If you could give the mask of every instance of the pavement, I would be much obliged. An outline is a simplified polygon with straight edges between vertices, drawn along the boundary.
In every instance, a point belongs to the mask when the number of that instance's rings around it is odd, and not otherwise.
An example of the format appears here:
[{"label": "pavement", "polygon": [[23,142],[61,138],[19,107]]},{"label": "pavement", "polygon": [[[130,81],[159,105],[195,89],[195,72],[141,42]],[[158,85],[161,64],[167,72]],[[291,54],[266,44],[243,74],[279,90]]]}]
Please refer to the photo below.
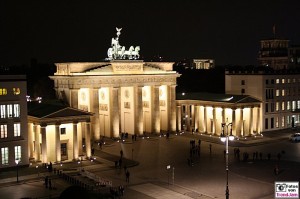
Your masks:
[{"label": "pavement", "polygon": [[[137,181],[134,183],[124,183],[123,177],[117,177],[110,174],[122,175],[122,169],[115,169],[115,161],[119,160],[121,156],[106,152],[110,149],[114,147],[115,140],[105,138],[103,147],[107,150],[102,150],[96,145],[95,154],[91,160],[85,160],[81,162],[64,162],[61,164],[53,164],[53,168],[57,171],[59,170],[64,171],[79,170],[83,169],[92,173],[95,173],[108,180],[113,182],[113,188],[125,184],[125,193],[121,198],[128,199],[142,198],[149,199],[158,198],[171,199],[177,198],[188,199],[192,198],[199,199],[211,199],[216,197],[201,193],[201,191],[196,191],[187,187],[180,186],[179,184],[168,181],[149,180],[145,182]],[[11,168],[0,171],[0,190],[1,198],[7,199],[14,198],[58,198],[61,193],[73,184],[59,177],[58,173],[50,172],[42,165],[37,163],[33,163],[26,167],[22,167],[18,168],[18,183],[17,181],[16,168]],[[295,175],[298,176],[298,181],[300,181],[299,163],[286,161],[281,161],[280,166],[281,175],[275,176],[265,174],[272,172],[278,161],[273,159],[268,161],[259,161],[257,158],[256,160],[244,162],[236,162],[230,166],[232,174],[238,176],[242,174],[242,177],[255,180],[262,182],[271,184],[281,179],[295,181]],[[256,146],[272,142],[280,141],[288,138],[295,130],[284,130],[286,131],[266,132],[261,136],[241,138],[230,143],[231,147]],[[197,137],[202,140],[209,143],[221,144],[219,137],[211,135],[197,133]],[[123,164],[129,168],[138,166],[140,163],[132,159],[134,158],[123,158]],[[54,181],[52,190],[46,189],[43,182],[46,175]],[[182,135],[188,138],[195,138],[195,135],[189,132],[186,132]],[[156,139],[157,136],[149,135],[137,139]],[[122,144],[131,144],[131,139],[127,138]],[[103,188],[104,192],[108,192],[108,189]]]}]

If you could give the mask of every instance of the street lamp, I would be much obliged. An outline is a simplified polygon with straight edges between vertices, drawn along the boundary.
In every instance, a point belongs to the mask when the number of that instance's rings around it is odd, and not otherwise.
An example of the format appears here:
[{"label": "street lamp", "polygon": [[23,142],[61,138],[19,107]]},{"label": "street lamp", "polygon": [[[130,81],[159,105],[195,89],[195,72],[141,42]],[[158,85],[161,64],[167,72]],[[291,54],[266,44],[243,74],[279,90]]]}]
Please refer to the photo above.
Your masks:
[{"label": "street lamp", "polygon": [[[232,123],[222,123],[222,129],[221,140],[222,142],[226,142],[226,191],[225,196],[226,194],[226,199],[229,199],[229,195],[228,178],[228,170],[229,172],[228,165],[228,154],[229,156],[228,143],[230,139],[230,141],[234,140],[234,136],[232,134]],[[228,134],[228,129],[229,125],[231,127],[230,132],[230,134]],[[225,126],[226,128],[226,134],[225,131]]]},{"label": "street lamp", "polygon": [[19,182],[19,176],[18,171],[18,167],[20,160],[21,159],[15,159],[15,162],[17,166],[16,165],[17,169],[17,182]]}]

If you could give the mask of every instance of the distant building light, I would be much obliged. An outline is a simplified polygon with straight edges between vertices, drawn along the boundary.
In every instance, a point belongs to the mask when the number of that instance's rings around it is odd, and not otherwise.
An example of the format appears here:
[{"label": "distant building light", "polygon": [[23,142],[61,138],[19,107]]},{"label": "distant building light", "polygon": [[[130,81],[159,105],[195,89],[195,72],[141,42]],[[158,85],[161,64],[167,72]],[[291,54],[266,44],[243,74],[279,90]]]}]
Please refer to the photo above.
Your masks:
[{"label": "distant building light", "polygon": [[184,96],[185,94],[183,91],[182,95]]}]

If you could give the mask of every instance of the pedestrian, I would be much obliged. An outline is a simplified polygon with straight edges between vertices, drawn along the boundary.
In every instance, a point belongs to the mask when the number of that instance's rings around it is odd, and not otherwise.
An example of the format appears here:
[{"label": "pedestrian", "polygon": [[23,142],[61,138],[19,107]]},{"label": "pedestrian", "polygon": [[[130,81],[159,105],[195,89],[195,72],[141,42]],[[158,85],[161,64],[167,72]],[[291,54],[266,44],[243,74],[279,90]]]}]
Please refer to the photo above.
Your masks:
[{"label": "pedestrian", "polygon": [[102,151],[102,141],[100,141],[99,145],[100,143],[100,148]]},{"label": "pedestrian", "polygon": [[127,170],[126,175],[126,182],[129,183],[130,172]]},{"label": "pedestrian", "polygon": [[279,162],[281,158],[281,153],[278,153],[277,156]]},{"label": "pedestrian", "polygon": [[213,145],[209,144],[210,155],[212,152],[212,146]]},{"label": "pedestrian", "polygon": [[49,189],[52,189],[52,183],[50,178],[48,181],[49,187]]},{"label": "pedestrian", "polygon": [[48,176],[46,176],[45,179],[45,187],[48,188]]},{"label": "pedestrian", "polygon": [[95,150],[93,147],[91,151],[92,155],[93,156],[94,156]]}]

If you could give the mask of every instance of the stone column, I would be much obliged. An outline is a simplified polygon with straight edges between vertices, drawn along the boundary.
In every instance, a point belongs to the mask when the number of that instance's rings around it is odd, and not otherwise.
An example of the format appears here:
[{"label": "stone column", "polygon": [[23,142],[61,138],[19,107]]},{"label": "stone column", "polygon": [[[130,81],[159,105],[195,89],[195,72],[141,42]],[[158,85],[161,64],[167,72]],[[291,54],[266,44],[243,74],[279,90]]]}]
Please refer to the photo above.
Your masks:
[{"label": "stone column", "polygon": [[172,85],[170,86],[169,87],[170,92],[169,99],[169,103],[170,105],[168,111],[170,113],[169,122],[169,131],[175,132],[176,130],[176,85]]},{"label": "stone column", "polygon": [[152,93],[152,129],[154,132],[155,133],[160,133],[160,115],[159,98],[159,86],[156,85],[152,87],[153,92]]},{"label": "stone column", "polygon": [[240,130],[237,134],[237,136],[245,136],[245,134],[243,124],[244,123],[243,120],[244,122],[243,117],[243,112],[244,110],[241,106],[240,111]]},{"label": "stone column", "polygon": [[112,92],[111,97],[111,105],[113,105],[109,108],[111,108],[111,119],[112,119],[111,123],[111,127],[113,135],[111,136],[116,137],[118,137],[120,132],[120,123],[119,106],[119,87],[115,87],[111,88]]},{"label": "stone column", "polygon": [[207,109],[205,105],[204,108],[204,114],[203,123],[204,121],[203,129],[206,134],[207,132]]},{"label": "stone column", "polygon": [[232,108],[232,133],[235,137],[236,133],[236,109],[234,108]]},{"label": "stone column", "polygon": [[60,162],[61,160],[61,149],[60,134],[60,124],[56,124],[55,127],[55,140],[56,156],[56,162]]},{"label": "stone column", "polygon": [[[261,133],[261,129],[259,128],[261,128],[260,113],[260,107],[257,107],[257,121],[256,125],[257,133],[260,134]],[[279,121],[280,123],[281,125],[281,120]]]},{"label": "stone column", "polygon": [[190,119],[191,121],[191,105],[187,104],[189,105],[186,105],[186,112],[185,117],[186,123],[187,131],[191,131],[191,127],[190,123],[191,125]]},{"label": "stone column", "polygon": [[30,123],[28,125],[28,146],[29,154],[29,158],[32,159],[34,158],[34,152],[33,148],[34,150],[33,143],[33,125],[34,124]]},{"label": "stone column", "polygon": [[198,128],[199,130],[199,105],[195,105],[195,111],[194,109],[195,119],[195,133]]},{"label": "stone column", "polygon": [[182,110],[180,109],[182,109],[180,105],[178,105],[177,108],[177,130],[178,132],[182,130],[181,125],[181,118],[182,120],[181,112]]},{"label": "stone column", "polygon": [[195,105],[192,104],[190,107],[191,109],[191,131],[194,131],[195,129]]},{"label": "stone column", "polygon": [[80,89],[76,89],[72,88],[71,90],[70,88],[70,100],[69,104],[70,102],[70,107],[77,108],[78,108],[78,90]]},{"label": "stone column", "polygon": [[95,88],[91,89],[90,105],[91,109],[90,111],[94,113],[95,114],[91,117],[92,131],[92,136],[94,140],[100,140],[100,129],[99,112],[99,94],[98,92],[99,88]]},{"label": "stone column", "polygon": [[91,129],[91,125],[90,125],[91,123],[90,122],[86,122],[85,137],[86,150],[86,154],[87,158],[91,157],[91,137],[90,133]]},{"label": "stone column", "polygon": [[40,131],[39,133],[38,128],[36,124],[33,125],[33,129],[35,136],[35,161],[40,161],[40,152],[41,154],[40,147]]},{"label": "stone column", "polygon": [[225,119],[226,116],[224,115],[226,115],[225,110],[224,106],[223,108],[222,106],[222,123],[225,123],[226,122]]},{"label": "stone column", "polygon": [[249,135],[252,135],[253,133],[253,107],[250,107],[250,115],[249,119],[250,117],[249,126]]},{"label": "stone column", "polygon": [[214,136],[217,132],[216,133],[217,129],[217,124],[216,113],[216,109],[217,108],[213,107],[213,134]]},{"label": "stone column", "polygon": [[42,124],[40,127],[40,129],[42,137],[42,163],[46,163],[48,162],[47,155],[47,146],[46,131],[46,125]]},{"label": "stone column", "polygon": [[134,134],[143,135],[143,111],[142,94],[142,86],[138,86],[134,87],[135,92],[134,96],[135,106],[135,124],[135,130]]},{"label": "stone column", "polygon": [[77,130],[78,126],[77,127],[78,123],[76,122],[74,122],[73,125],[73,159],[76,160],[78,159],[79,154],[78,139],[78,134]]}]

